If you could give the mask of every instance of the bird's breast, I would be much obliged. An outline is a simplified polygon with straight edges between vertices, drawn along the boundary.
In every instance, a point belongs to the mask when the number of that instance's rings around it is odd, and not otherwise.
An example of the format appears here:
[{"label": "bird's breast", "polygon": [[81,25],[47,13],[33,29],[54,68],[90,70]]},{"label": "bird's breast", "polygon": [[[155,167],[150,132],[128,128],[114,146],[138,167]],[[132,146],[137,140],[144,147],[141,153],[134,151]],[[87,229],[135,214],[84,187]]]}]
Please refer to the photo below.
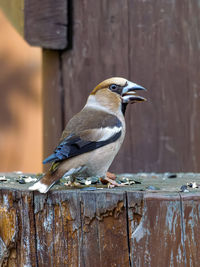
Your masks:
[{"label": "bird's breast", "polygon": [[99,148],[94,151],[88,153],[88,157],[87,166],[86,171],[87,169],[87,175],[90,176],[100,176],[105,175],[105,174],[109,168],[118,152],[123,142],[125,135],[125,131],[123,127],[122,132],[122,133],[120,137],[117,141],[114,142]]}]

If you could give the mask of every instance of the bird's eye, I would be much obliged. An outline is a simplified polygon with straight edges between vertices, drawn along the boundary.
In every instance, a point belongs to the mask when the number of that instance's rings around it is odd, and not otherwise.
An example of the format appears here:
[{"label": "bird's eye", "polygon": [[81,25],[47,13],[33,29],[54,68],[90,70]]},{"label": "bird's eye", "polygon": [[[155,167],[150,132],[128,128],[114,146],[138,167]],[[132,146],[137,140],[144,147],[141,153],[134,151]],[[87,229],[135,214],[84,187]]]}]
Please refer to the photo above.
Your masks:
[{"label": "bird's eye", "polygon": [[117,87],[117,85],[115,84],[111,84],[110,87],[111,90],[115,90]]}]

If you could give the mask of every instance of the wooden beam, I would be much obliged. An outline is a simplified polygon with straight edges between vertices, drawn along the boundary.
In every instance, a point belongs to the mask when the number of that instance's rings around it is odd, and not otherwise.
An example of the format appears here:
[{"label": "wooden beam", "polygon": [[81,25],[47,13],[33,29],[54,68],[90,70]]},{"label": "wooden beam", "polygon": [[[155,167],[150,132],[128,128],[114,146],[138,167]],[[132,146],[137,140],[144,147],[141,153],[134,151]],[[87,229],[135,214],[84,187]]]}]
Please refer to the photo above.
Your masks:
[{"label": "wooden beam", "polygon": [[[94,187],[92,191],[87,191],[87,186],[80,189],[69,188],[57,185],[46,194],[28,191],[29,182],[22,184],[17,182],[18,174],[0,174],[1,178],[0,187],[0,266],[7,266],[92,266],[98,267],[107,266],[122,266],[126,267],[135,266],[193,266],[200,261],[200,230],[199,226],[200,218],[199,210],[200,200],[200,190],[188,187],[190,193],[179,193],[175,184],[179,188],[181,184],[191,181],[191,174],[177,174],[177,178],[166,178],[166,175],[160,174],[133,175],[142,184],[111,189],[101,188],[101,190]],[[155,186],[160,183],[160,190],[149,191],[145,189],[147,185]],[[199,174],[193,174],[193,181],[199,182]]]},{"label": "wooden beam", "polygon": [[45,0],[41,1],[37,0],[3,0],[0,2],[0,6],[12,24],[22,36],[30,45],[44,47],[42,48],[57,49],[63,49],[67,47],[68,43],[67,37],[68,31],[68,20],[67,15],[68,0],[60,0],[56,1],[50,0]]}]

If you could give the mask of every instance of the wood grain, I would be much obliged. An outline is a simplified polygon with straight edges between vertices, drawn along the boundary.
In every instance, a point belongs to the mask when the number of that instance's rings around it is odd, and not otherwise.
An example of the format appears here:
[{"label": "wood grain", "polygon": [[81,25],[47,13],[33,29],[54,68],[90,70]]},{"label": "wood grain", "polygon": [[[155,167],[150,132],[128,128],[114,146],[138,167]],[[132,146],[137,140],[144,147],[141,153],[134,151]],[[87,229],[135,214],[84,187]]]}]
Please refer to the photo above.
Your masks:
[{"label": "wood grain", "polygon": [[200,121],[198,117],[200,113],[200,103],[199,90],[200,84],[197,78],[200,74],[200,61],[198,55],[200,51],[198,44],[200,40],[200,32],[197,30],[200,26],[200,20],[198,15],[200,12],[199,2],[195,0],[173,1],[160,1],[155,4],[154,1],[129,1],[129,9],[132,15],[129,15],[129,41],[131,42],[129,48],[130,68],[131,78],[137,80],[150,90],[148,90],[148,103],[137,107],[137,112],[128,117],[129,122],[128,126],[127,147],[129,146],[129,152],[124,158],[130,171],[133,163],[135,170],[155,171],[159,172],[168,171],[180,171],[187,172],[200,170],[200,164],[199,160],[200,154],[200,135],[198,134],[200,130]]},{"label": "wood grain", "polygon": [[200,219],[199,214],[200,192],[188,193],[134,191],[130,188],[108,189],[89,191],[74,189],[52,190],[47,194],[40,194],[36,192],[29,192],[23,185],[22,190],[18,184],[18,189],[0,188],[0,266],[59,266],[83,267],[124,266],[136,266],[140,267],[153,266],[194,266],[199,261],[200,237],[199,225]]},{"label": "wood grain", "polygon": [[81,194],[81,206],[82,228],[82,252],[81,256],[82,262],[82,266],[102,266],[100,267],[107,266],[129,266],[129,260],[126,221],[126,200],[124,192],[117,192],[113,193],[109,192],[97,192],[91,193],[87,192]]},{"label": "wood grain", "polygon": [[[185,248],[181,218],[181,211],[180,198],[179,194],[153,193],[148,193],[144,195],[144,203],[142,211],[142,217],[140,212],[141,219],[137,228],[133,227],[131,228],[130,237],[131,237],[130,242],[131,260],[132,266],[185,266],[186,260]],[[134,194],[129,193],[128,199],[135,198]],[[133,210],[133,204],[128,208]],[[129,217],[131,222],[133,220]],[[141,204],[138,205],[140,208]]]},{"label": "wood grain", "polygon": [[[73,26],[73,46],[72,50],[65,51],[62,55],[63,63],[63,72],[65,95],[65,110],[66,122],[85,104],[87,97],[93,88],[101,81],[111,76],[127,76],[128,69],[126,66],[128,52],[127,47],[125,44],[127,36],[126,28],[127,14],[127,7],[126,2],[106,1],[105,0],[98,3],[91,1],[86,1],[78,3],[74,3]],[[116,53],[124,55],[123,57],[115,57]],[[110,42],[111,38],[115,45],[113,47]],[[124,22],[121,21],[120,16],[124,16]],[[122,34],[118,34],[118,33],[123,30]],[[123,71],[122,73],[121,66],[123,66]]]},{"label": "wood grain", "polygon": [[25,22],[24,37],[29,44],[37,46],[40,46],[44,48],[57,49],[62,49],[66,48],[68,43],[67,40],[67,35],[68,31],[67,27],[69,26],[67,17],[68,9],[67,11],[68,4],[67,6],[68,1],[62,0],[55,1],[53,0],[45,0],[41,1],[29,0],[25,0],[24,8],[24,16]]},{"label": "wood grain", "polygon": [[16,267],[20,265],[23,266],[37,266],[37,262],[35,242],[35,232],[34,215],[33,211],[34,207],[33,200],[33,194],[28,192],[19,191],[2,189],[0,191],[0,262],[1,266],[11,266]]},{"label": "wood grain", "polygon": [[185,254],[187,255],[186,260],[187,258],[187,266],[194,266],[200,261],[200,257],[198,247],[198,240],[200,240],[200,231],[199,227],[200,217],[200,194],[196,194],[196,197],[191,194],[181,194],[182,214],[183,231],[184,237],[183,235],[183,240],[185,244]]},{"label": "wood grain", "polygon": [[48,198],[44,195],[38,194],[35,195],[35,208],[34,212],[35,214],[36,232],[37,248],[38,262],[43,266],[79,266],[80,258],[79,251],[81,247],[80,242],[80,203],[77,192],[75,191],[66,193],[62,192],[55,192],[48,194]]}]

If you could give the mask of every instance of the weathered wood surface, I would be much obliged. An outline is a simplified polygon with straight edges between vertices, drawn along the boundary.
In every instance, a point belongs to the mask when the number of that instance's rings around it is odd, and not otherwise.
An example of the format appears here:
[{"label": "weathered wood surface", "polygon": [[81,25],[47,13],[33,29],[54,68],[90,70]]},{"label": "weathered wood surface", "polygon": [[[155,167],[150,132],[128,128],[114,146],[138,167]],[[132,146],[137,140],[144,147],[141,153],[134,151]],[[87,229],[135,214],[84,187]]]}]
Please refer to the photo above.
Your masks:
[{"label": "weathered wood surface", "polygon": [[[123,172],[154,171],[158,172],[169,171],[200,171],[200,122],[199,118],[200,110],[199,80],[200,72],[200,58],[196,55],[200,54],[200,15],[200,6],[198,0],[168,1],[144,1],[136,0],[132,1],[107,0],[95,2],[90,0],[73,2],[73,37],[72,48],[57,55],[60,63],[58,70],[62,78],[62,87],[64,98],[64,111],[61,119],[66,123],[73,115],[79,111],[84,104],[89,93],[97,83],[111,76],[124,76],[144,86],[149,90],[145,95],[148,99],[148,103],[131,105],[126,114],[127,128],[127,134],[124,144],[112,166],[110,171]],[[44,152],[54,149],[60,136],[55,137],[54,132],[56,128],[56,123],[54,128],[46,125],[49,137],[48,144],[44,143]],[[52,114],[59,111],[50,105],[47,110]],[[56,67],[50,64],[44,74],[55,68]],[[44,90],[48,92],[49,80],[44,86]],[[55,84],[53,90],[58,90]],[[43,61],[48,62],[47,56]],[[50,80],[55,78],[49,76]]]},{"label": "weathered wood surface", "polygon": [[35,235],[34,208],[33,193],[14,190],[1,189],[0,198],[0,265],[3,266],[36,266],[36,258]]},{"label": "weathered wood surface", "polygon": [[[0,266],[72,266],[97,267],[118,266],[122,267],[171,266],[197,266],[200,259],[200,230],[199,226],[200,220],[200,189],[193,189],[188,193],[181,193],[176,190],[169,192],[165,190],[165,184],[161,183],[161,190],[149,191],[139,191],[133,186],[115,189],[97,189],[93,191],[85,191],[86,188],[80,189],[68,189],[57,184],[47,195],[27,191],[28,184],[20,184],[15,181],[16,175],[7,174],[8,182],[0,182]],[[155,187],[160,180],[165,181],[165,175],[147,174]],[[191,174],[185,174],[181,182],[181,176],[177,178],[178,185],[191,181]],[[148,185],[147,180],[143,175],[139,174],[135,175],[141,182],[140,187]],[[193,181],[200,182],[199,174],[193,176]],[[172,182],[177,179],[170,179],[167,183]]]},{"label": "weathered wood surface", "polygon": [[2,8],[6,15],[13,25],[23,37],[30,45],[36,46],[40,46],[44,48],[55,49],[65,49],[68,45],[68,34],[69,30],[68,15],[68,1],[62,0],[57,1],[51,0],[45,0],[41,1],[37,0],[0,0],[0,7]]}]

